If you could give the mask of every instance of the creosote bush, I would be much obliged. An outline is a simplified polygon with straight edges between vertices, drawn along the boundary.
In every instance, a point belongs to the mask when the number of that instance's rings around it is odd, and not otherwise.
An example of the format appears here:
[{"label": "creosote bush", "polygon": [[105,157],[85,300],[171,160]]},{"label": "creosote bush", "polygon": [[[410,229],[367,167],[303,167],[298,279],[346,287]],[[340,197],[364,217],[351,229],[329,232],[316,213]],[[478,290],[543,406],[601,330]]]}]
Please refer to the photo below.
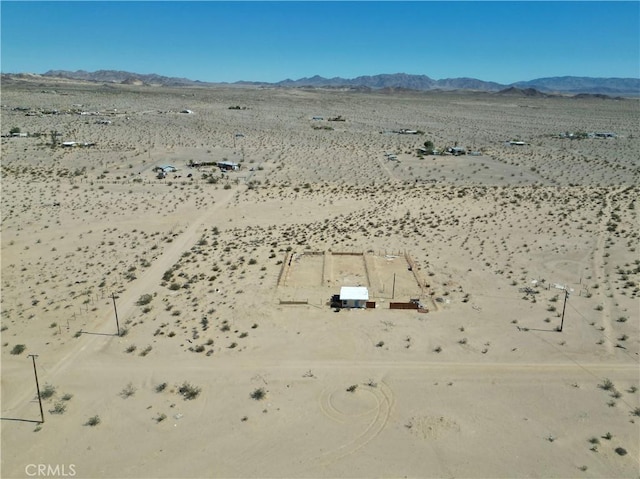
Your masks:
[{"label": "creosote bush", "polygon": [[140,306],[143,306],[148,304],[152,301],[153,297],[151,294],[144,294],[140,296],[141,297],[137,300],[136,304]]},{"label": "creosote bush", "polygon": [[198,397],[201,391],[201,387],[196,387],[185,381],[179,388],[178,391],[184,398],[186,400],[192,400]]},{"label": "creosote bush", "polygon": [[261,400],[265,398],[266,396],[266,391],[262,388],[256,388],[250,395],[251,398],[255,400]]},{"label": "creosote bush", "polygon": [[27,347],[23,344],[16,344],[12,349],[10,352],[10,354],[14,355],[18,355],[22,353],[26,348]]},{"label": "creosote bush", "polygon": [[100,424],[101,420],[99,416],[97,415],[90,417],[85,424],[85,425],[92,426],[92,427],[97,425]]},{"label": "creosote bush", "polygon": [[45,384],[44,388],[41,391],[40,395],[42,399],[47,399],[52,398],[56,391],[56,387],[50,384]]},{"label": "creosote bush", "polygon": [[597,386],[602,389],[607,391],[612,390],[614,389],[614,385],[612,381],[610,380],[611,379],[605,378],[602,383]]},{"label": "creosote bush", "polygon": [[61,401],[59,401],[54,404],[53,408],[48,411],[52,414],[62,414],[66,411],[66,407],[67,407],[65,403]]}]

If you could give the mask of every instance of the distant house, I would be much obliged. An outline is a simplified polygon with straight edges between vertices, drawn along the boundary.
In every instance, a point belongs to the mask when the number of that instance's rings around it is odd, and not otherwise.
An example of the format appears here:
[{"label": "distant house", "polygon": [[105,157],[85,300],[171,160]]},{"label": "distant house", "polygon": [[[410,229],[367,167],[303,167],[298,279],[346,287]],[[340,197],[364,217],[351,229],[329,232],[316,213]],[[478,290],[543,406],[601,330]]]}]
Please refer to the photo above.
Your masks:
[{"label": "distant house", "polygon": [[13,137],[17,137],[24,138],[28,137],[28,134],[24,132],[15,132],[10,135]]},{"label": "distant house", "polygon": [[455,156],[464,155],[466,154],[466,150],[462,147],[454,146],[456,147],[449,148],[448,151]]},{"label": "distant house", "polygon": [[341,287],[339,299],[340,299],[341,307],[346,308],[365,308],[366,304],[369,299],[369,295],[367,287],[348,287],[344,286],[346,287]]},{"label": "distant house", "polygon": [[230,170],[234,171],[239,169],[239,165],[236,163],[228,161],[222,161],[217,163],[217,165],[221,170],[226,171],[230,171]]},{"label": "distant house", "polygon": [[181,111],[181,113],[188,114],[193,114],[193,111],[188,109],[185,109]]},{"label": "distant house", "polygon": [[174,166],[170,165],[165,165],[163,166],[158,166],[153,169],[154,172],[158,172],[166,174],[167,173],[176,172],[177,170]]},{"label": "distant house", "polygon": [[62,147],[75,147],[77,143],[78,142],[72,141],[62,142]]}]

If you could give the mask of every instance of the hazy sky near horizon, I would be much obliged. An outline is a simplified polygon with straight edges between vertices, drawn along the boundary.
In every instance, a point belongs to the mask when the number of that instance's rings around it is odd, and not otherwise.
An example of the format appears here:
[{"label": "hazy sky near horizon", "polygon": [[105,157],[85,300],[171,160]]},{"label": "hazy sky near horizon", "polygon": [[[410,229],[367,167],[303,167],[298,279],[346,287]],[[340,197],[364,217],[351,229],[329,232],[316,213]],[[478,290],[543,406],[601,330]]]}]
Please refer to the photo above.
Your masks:
[{"label": "hazy sky near horizon", "polygon": [[640,77],[640,2],[596,2],[426,1],[398,2],[334,1],[316,2],[184,1],[180,2],[0,1],[1,24],[1,69],[3,73],[43,73],[51,69],[92,71],[105,69],[157,74],[211,82],[262,81],[270,82],[313,76],[353,78],[358,76],[391,73],[425,74],[434,79],[469,77],[506,84],[549,76]]}]

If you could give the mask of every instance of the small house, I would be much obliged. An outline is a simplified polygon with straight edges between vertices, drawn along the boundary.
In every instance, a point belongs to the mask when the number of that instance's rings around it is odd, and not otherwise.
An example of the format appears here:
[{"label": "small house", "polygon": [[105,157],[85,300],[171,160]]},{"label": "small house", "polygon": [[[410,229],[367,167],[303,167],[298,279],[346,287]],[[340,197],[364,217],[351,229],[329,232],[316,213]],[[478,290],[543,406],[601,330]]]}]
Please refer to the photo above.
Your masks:
[{"label": "small house", "polygon": [[173,166],[169,165],[165,165],[163,166],[158,166],[153,169],[154,172],[158,172],[166,174],[167,173],[175,172],[178,170]]},{"label": "small house", "polygon": [[342,308],[366,308],[366,304],[369,298],[368,288],[364,287],[348,287],[344,286],[346,287],[341,287],[339,299]]},{"label": "small house", "polygon": [[227,171],[232,170],[234,171],[239,169],[239,165],[236,163],[228,161],[222,161],[217,163],[217,166],[223,171]]},{"label": "small house", "polygon": [[449,151],[451,154],[455,156],[464,155],[466,154],[466,150],[465,149],[461,147],[456,146],[451,148],[450,147]]}]

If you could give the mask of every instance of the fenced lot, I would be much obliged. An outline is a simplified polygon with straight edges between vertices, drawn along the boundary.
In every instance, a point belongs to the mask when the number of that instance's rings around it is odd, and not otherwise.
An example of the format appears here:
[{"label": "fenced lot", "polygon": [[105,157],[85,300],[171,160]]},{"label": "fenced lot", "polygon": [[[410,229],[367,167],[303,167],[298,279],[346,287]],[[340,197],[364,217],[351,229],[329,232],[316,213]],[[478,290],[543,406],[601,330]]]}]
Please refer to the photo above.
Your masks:
[{"label": "fenced lot", "polygon": [[407,252],[365,252],[326,252],[289,253],[285,259],[280,277],[279,288],[311,289],[337,291],[343,286],[367,286],[371,298],[405,299],[421,297],[425,292],[425,283]]}]

